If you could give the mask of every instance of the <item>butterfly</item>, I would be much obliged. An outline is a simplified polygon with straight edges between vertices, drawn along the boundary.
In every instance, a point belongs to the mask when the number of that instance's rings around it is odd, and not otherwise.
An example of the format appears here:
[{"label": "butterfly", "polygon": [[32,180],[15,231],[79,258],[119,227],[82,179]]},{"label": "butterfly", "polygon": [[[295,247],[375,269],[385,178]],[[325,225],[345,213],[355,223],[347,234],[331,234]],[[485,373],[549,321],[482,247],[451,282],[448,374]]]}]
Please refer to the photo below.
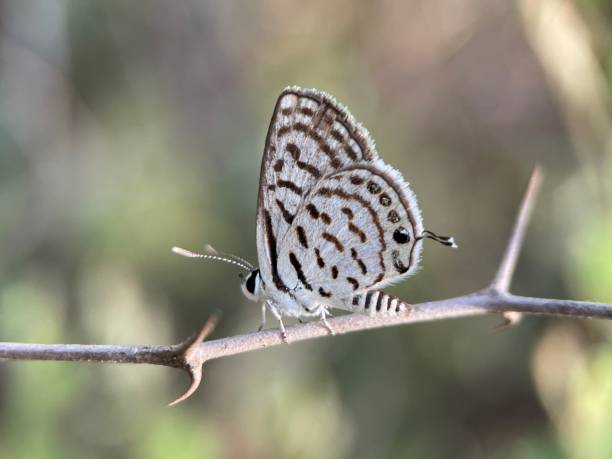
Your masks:
[{"label": "butterfly", "polygon": [[257,208],[257,248],[259,269],[237,256],[221,254],[209,247],[205,255],[174,247],[172,251],[185,256],[222,260],[243,268],[248,274],[241,276],[241,289],[247,298],[262,304],[262,329],[268,309],[279,321],[282,335],[286,339],[283,317],[318,317],[333,335],[333,330],[326,319],[332,308],[372,315],[390,315],[408,313],[410,305],[380,290],[413,274],[420,263],[423,239],[429,238],[451,247],[457,247],[453,239],[425,230],[415,195],[400,173],[378,157],[374,142],[366,128],[354,119],[350,112],[332,96],[322,91],[291,86],[283,90],[276,103],[267,134],[261,166]]}]

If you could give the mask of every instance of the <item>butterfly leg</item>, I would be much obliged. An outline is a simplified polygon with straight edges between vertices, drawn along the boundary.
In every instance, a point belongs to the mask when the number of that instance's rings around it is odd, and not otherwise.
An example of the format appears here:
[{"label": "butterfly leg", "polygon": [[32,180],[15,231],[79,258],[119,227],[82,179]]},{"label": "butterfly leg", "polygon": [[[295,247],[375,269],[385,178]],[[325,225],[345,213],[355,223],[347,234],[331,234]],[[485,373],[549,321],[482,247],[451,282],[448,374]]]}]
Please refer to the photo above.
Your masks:
[{"label": "butterfly leg", "polygon": [[335,335],[335,331],[332,327],[327,320],[327,315],[331,316],[331,314],[327,309],[325,306],[320,306],[318,310],[319,316],[323,323],[326,329],[329,331],[330,335],[334,336]]},{"label": "butterfly leg", "polygon": [[266,320],[266,302],[262,303],[261,314],[261,323],[258,329],[259,332],[265,328]]},{"label": "butterfly leg", "polygon": [[269,303],[267,303],[267,304],[270,309],[270,310],[275,317],[279,322],[281,333],[281,337],[284,343],[288,344],[287,336],[285,327],[281,315],[273,305]]}]

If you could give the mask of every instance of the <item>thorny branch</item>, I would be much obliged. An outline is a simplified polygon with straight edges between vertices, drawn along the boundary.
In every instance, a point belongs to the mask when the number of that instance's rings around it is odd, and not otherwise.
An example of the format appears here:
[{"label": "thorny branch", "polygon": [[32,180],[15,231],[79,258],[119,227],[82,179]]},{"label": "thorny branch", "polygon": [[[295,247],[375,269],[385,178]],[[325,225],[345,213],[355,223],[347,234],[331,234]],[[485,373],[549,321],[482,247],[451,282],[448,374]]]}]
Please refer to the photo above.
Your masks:
[{"label": "thorny branch", "polygon": [[[414,305],[408,315],[393,317],[372,317],[354,314],[328,319],[337,335],[363,330],[428,321],[489,314],[500,313],[506,317],[504,325],[516,322],[516,317],[523,313],[588,318],[612,319],[612,304],[528,297],[510,294],[509,289],[526,229],[542,175],[536,167],[533,173],[498,271],[492,283],[484,289],[472,294]],[[270,330],[218,339],[204,342],[205,338],[211,333],[217,321],[216,316],[211,316],[197,335],[180,344],[163,346],[127,346],[60,344],[0,343],[0,360],[44,360],[147,364],[153,364],[182,369],[188,373],[191,379],[191,386],[170,405],[186,400],[198,387],[201,381],[203,364],[209,360],[283,344],[283,340],[278,330]],[[287,339],[290,343],[327,336],[329,332],[319,321],[287,327]]]}]

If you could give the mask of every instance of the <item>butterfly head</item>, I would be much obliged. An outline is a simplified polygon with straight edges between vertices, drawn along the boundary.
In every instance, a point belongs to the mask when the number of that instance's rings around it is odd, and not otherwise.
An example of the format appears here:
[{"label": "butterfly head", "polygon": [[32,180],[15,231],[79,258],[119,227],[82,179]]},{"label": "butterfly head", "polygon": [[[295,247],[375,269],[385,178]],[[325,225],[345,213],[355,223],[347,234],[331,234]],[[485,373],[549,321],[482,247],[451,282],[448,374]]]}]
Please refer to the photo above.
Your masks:
[{"label": "butterfly head", "polygon": [[259,302],[262,291],[262,281],[259,269],[255,269],[246,275],[240,275],[241,281],[241,288],[243,293],[247,299],[257,302]]}]

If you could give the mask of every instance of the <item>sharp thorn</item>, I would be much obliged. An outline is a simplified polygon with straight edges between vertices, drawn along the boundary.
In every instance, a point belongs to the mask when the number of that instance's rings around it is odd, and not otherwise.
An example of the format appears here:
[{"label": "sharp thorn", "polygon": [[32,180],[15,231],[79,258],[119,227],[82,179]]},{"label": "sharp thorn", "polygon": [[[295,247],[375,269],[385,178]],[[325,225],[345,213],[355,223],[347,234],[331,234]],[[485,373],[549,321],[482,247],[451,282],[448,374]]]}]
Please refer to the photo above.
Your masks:
[{"label": "sharp thorn", "polygon": [[168,404],[169,407],[174,406],[188,399],[196,391],[200,384],[202,379],[202,366],[200,365],[196,368],[190,367],[187,371],[189,372],[191,380],[190,386],[175,400]]}]

